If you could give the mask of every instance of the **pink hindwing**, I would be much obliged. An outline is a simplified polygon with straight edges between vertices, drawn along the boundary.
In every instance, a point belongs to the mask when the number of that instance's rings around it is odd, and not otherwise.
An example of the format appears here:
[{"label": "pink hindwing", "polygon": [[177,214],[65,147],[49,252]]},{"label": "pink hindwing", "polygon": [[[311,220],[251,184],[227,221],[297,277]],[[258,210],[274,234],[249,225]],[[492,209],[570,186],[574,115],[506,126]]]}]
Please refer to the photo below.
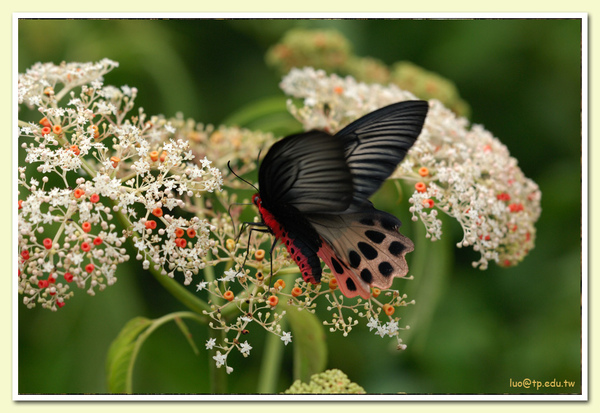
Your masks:
[{"label": "pink hindwing", "polygon": [[322,246],[318,253],[319,256],[331,270],[335,277],[338,283],[338,285],[343,295],[349,298],[359,295],[366,300],[370,297],[370,290],[369,285],[359,278],[353,269],[349,268],[348,264],[344,261],[326,241],[324,241]]},{"label": "pink hindwing", "polygon": [[377,287],[383,289],[390,288],[395,277],[403,277],[407,275],[408,271],[405,255],[415,249],[412,241],[397,231],[399,222],[395,217],[384,212],[373,209],[367,212],[352,214],[343,214],[333,217],[311,217],[310,221],[324,241],[323,246],[319,252],[319,256],[323,259],[336,277],[341,290],[348,297],[359,295],[364,298],[369,298],[369,287]]}]

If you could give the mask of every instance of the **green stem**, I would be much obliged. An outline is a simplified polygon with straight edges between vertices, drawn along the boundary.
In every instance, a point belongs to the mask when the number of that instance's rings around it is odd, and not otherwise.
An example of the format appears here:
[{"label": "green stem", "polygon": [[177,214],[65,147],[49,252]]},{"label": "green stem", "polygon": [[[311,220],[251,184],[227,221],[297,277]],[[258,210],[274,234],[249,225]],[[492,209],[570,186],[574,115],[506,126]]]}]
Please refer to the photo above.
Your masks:
[{"label": "green stem", "polygon": [[[226,371],[224,367],[220,368],[216,367],[216,364],[212,357],[215,352],[216,351],[212,351],[208,353],[209,355],[209,363],[210,385],[210,389],[212,394],[225,394],[227,389],[227,382]],[[209,337],[214,339],[218,342],[224,342],[224,334],[222,330],[213,329],[209,329]]]},{"label": "green stem", "polygon": [[[259,376],[258,393],[267,393],[272,394],[276,393],[278,380],[283,358],[284,346],[280,337],[274,334],[267,334],[265,347],[261,364],[261,368]],[[283,269],[278,272],[278,276],[283,276],[286,283],[284,291],[289,292],[293,284],[293,279],[298,273],[298,269],[293,267]],[[280,325],[283,331],[287,328],[287,323],[286,319],[282,319]]]},{"label": "green stem", "polygon": [[211,311],[209,305],[204,301],[198,298],[199,297],[189,291],[177,281],[167,276],[162,274],[151,266],[150,271],[158,282],[181,303],[191,310],[199,314],[203,314],[203,311]]},{"label": "green stem", "polygon": [[[260,393],[274,394],[276,391],[276,387],[281,367],[281,363],[283,356],[284,345],[281,341],[280,337],[274,334],[267,334],[260,371],[257,392]],[[284,329],[284,323],[282,319],[281,325]]]}]

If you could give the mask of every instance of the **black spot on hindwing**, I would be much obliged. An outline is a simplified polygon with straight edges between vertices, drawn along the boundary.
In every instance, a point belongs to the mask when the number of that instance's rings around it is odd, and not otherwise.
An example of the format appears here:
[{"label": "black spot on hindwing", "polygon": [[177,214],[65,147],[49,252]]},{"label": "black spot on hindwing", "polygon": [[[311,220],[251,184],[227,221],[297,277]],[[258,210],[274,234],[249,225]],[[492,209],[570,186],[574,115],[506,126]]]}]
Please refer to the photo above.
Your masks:
[{"label": "black spot on hindwing", "polygon": [[366,233],[365,234],[369,239],[377,244],[379,244],[384,240],[386,236],[381,232],[373,230],[368,230],[364,232]]},{"label": "black spot on hindwing", "polygon": [[358,268],[361,262],[361,258],[359,254],[356,251],[352,250],[351,250],[349,254],[349,258],[350,264],[352,268]]},{"label": "black spot on hindwing", "polygon": [[346,281],[346,285],[348,289],[348,290],[352,291],[356,291],[357,289],[356,285],[354,282],[351,278],[347,278]]},{"label": "black spot on hindwing", "polygon": [[373,278],[371,272],[366,268],[365,268],[361,271],[360,275],[361,279],[366,283],[369,284],[371,283]]},{"label": "black spot on hindwing", "polygon": [[378,257],[378,251],[369,244],[361,241],[357,245],[359,249],[362,253],[365,258],[369,260],[372,260]]},{"label": "black spot on hindwing", "polygon": [[380,263],[378,267],[379,271],[383,276],[388,277],[393,273],[394,269],[392,265],[388,262],[384,261]]},{"label": "black spot on hindwing", "polygon": [[405,249],[405,247],[401,242],[397,241],[392,241],[394,242],[390,243],[389,248],[388,247],[389,252],[395,256],[399,256]]},{"label": "black spot on hindwing", "polygon": [[336,273],[341,274],[345,271],[344,270],[342,266],[336,258],[331,258],[331,261],[333,265],[334,269]]}]

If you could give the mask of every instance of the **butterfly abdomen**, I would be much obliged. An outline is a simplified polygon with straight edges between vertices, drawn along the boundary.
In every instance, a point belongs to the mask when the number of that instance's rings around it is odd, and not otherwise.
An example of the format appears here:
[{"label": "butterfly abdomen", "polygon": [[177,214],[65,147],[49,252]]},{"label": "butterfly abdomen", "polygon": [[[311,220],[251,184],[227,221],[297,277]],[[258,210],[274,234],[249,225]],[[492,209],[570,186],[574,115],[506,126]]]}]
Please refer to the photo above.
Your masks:
[{"label": "butterfly abdomen", "polygon": [[[253,200],[257,206],[265,224],[271,231],[277,239],[285,245],[288,252],[300,269],[304,281],[316,284],[320,281],[322,271],[319,258],[316,253],[304,239],[306,239],[306,234],[313,234],[308,239],[320,239],[312,226],[307,222],[302,226],[301,222],[305,220],[301,215],[295,216],[293,210],[284,212],[280,211],[279,217],[277,217],[262,205],[260,197],[255,196]],[[298,223],[303,227],[301,237],[298,233]]]}]

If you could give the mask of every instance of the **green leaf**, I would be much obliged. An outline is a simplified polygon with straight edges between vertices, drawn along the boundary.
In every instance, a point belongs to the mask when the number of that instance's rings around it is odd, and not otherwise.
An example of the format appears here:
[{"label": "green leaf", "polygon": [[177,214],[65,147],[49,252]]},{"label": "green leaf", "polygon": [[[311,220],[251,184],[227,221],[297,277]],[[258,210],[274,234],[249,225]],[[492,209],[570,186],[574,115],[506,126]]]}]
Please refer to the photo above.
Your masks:
[{"label": "green leaf", "polygon": [[130,369],[133,363],[133,358],[136,342],[140,334],[152,324],[152,321],[143,317],[136,317],[128,322],[111,345],[108,354],[106,362],[108,391],[111,393],[131,393]]},{"label": "green leaf", "polygon": [[108,390],[112,393],[121,393],[132,394],[132,380],[134,364],[141,347],[145,341],[157,328],[170,321],[175,321],[183,332],[197,355],[197,349],[191,340],[187,327],[182,322],[181,318],[189,318],[202,324],[206,324],[207,318],[191,312],[175,312],[153,320],[141,317],[134,318],[128,322],[111,345],[106,361]]},{"label": "green leaf", "polygon": [[269,122],[265,120],[276,119],[278,123],[282,122],[281,116],[283,116],[290,121],[294,118],[287,112],[286,105],[286,98],[281,96],[275,96],[255,101],[243,107],[232,114],[221,123],[223,124],[256,129],[256,123],[260,122],[266,130]]},{"label": "green leaf", "polygon": [[199,355],[199,351],[192,338],[191,332],[181,318],[178,317],[174,319],[174,320],[177,325],[188,342],[196,355]]},{"label": "green leaf", "polygon": [[280,303],[286,310],[286,317],[292,331],[294,358],[294,380],[299,379],[307,383],[313,374],[320,373],[325,369],[327,362],[327,349],[323,325],[315,315],[305,310],[300,311],[295,307],[290,306]]}]

